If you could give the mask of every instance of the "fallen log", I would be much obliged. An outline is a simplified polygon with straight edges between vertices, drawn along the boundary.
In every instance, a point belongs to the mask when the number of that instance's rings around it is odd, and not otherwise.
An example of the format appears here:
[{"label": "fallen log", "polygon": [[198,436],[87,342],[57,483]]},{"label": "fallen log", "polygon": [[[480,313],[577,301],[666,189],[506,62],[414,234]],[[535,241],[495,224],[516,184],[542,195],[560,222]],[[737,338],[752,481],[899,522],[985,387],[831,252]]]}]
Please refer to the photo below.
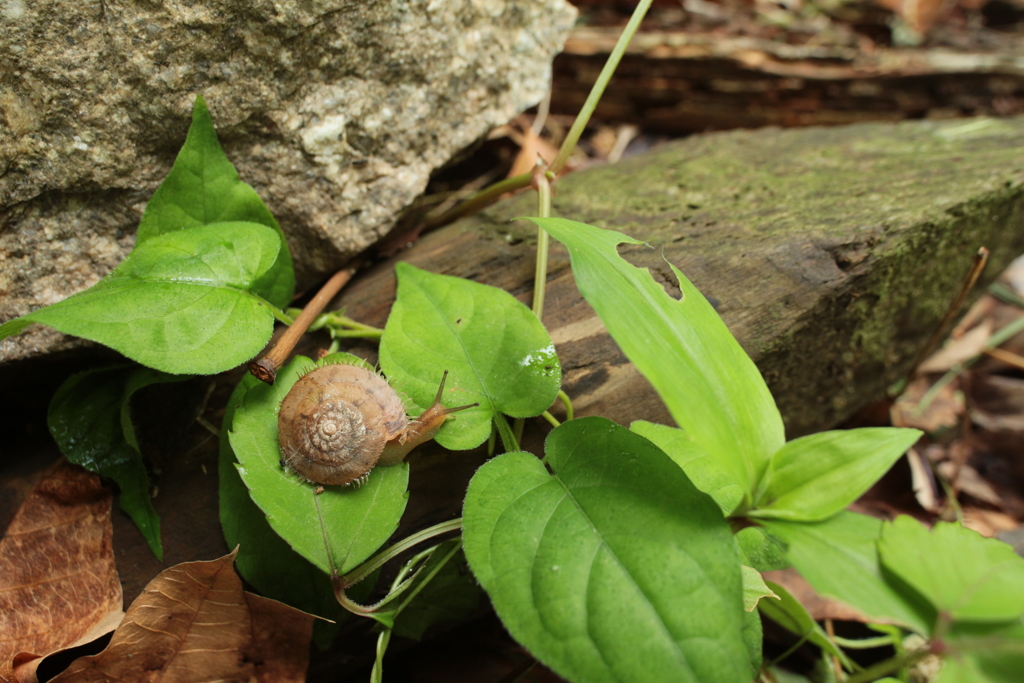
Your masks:
[{"label": "fallen log", "polygon": [[[559,181],[552,214],[625,232],[655,247],[623,249],[633,263],[648,267],[670,289],[675,285],[666,260],[678,266],[713,303],[766,378],[784,416],[791,437],[837,425],[898,380],[942,318],[981,245],[993,253],[983,284],[1024,250],[1024,166],[1018,152],[1024,142],[1024,118],[854,125],[845,128],[741,131],[688,138],[615,165],[579,172]],[[429,270],[499,286],[527,302],[532,290],[535,230],[527,221],[509,221],[536,213],[534,197],[526,193],[425,237],[406,251],[357,278],[334,303],[354,319],[383,326],[395,293],[394,261],[403,260]],[[551,253],[545,321],[563,364],[564,385],[580,415],[603,415],[624,424],[639,418],[672,423],[658,396],[621,353],[574,287],[566,250],[555,243]]]}]

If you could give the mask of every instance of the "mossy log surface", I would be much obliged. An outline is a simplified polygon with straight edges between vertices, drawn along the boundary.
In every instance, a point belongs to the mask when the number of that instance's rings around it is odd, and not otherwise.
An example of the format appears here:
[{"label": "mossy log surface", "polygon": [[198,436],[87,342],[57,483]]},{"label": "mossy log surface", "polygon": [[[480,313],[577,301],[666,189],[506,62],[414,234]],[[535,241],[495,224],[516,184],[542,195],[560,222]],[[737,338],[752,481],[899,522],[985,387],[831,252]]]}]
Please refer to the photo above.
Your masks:
[{"label": "mossy log surface", "polygon": [[[632,262],[646,266],[671,289],[675,283],[662,257],[678,266],[712,302],[767,379],[792,436],[835,426],[900,378],[938,324],[981,245],[993,252],[981,284],[993,279],[1024,247],[1024,118],[858,125],[841,128],[741,131],[693,137],[607,167],[577,172],[559,181],[552,214],[617,230],[646,241],[652,248],[622,248]],[[532,224],[512,218],[537,214],[533,193],[501,202],[480,214],[428,235],[397,257],[360,276],[334,303],[356,319],[383,326],[395,293],[394,260],[404,260],[431,271],[468,278],[507,289],[526,302],[531,295],[536,237]],[[563,364],[564,385],[580,415],[603,415],[624,424],[640,418],[672,424],[670,417],[653,390],[621,353],[574,285],[565,248],[553,243],[544,318]]]}]

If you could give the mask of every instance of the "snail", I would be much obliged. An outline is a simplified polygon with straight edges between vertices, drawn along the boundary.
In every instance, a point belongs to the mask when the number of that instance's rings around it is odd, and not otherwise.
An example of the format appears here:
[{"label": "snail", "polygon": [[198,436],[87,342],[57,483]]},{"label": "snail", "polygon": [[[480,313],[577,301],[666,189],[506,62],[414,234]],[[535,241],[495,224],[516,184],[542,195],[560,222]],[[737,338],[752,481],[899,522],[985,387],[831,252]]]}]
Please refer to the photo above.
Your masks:
[{"label": "snail", "polygon": [[281,404],[278,422],[282,464],[314,483],[328,485],[360,484],[375,465],[391,466],[400,463],[413,448],[434,438],[450,413],[479,405],[475,404],[446,409],[440,403],[448,371],[444,372],[434,403],[416,419],[406,417],[404,403],[386,380],[371,369],[349,364],[333,363],[317,367],[299,378]]}]

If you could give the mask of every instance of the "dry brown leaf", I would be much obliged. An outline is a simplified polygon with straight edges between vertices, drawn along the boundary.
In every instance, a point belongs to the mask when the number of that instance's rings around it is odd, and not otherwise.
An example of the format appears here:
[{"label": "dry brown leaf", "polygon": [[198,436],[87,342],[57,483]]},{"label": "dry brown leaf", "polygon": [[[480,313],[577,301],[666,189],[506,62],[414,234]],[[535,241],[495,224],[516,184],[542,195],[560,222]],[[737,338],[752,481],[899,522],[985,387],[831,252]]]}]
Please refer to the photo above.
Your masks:
[{"label": "dry brown leaf", "polygon": [[918,369],[918,373],[931,373],[946,372],[955,365],[981,354],[993,332],[993,322],[989,317],[959,337],[948,340],[944,345],[921,364]]},{"label": "dry brown leaf", "polygon": [[536,167],[540,158],[545,164],[550,164],[557,155],[558,151],[555,147],[541,137],[529,126],[524,125],[522,133],[510,127],[509,137],[520,146],[520,150],[515,159],[512,166],[507,175],[511,177],[533,171]]},{"label": "dry brown leaf", "polygon": [[24,502],[0,543],[0,680],[35,681],[35,671],[42,657],[53,652],[88,642],[114,629],[123,615],[121,588],[112,553],[111,495],[96,476],[62,459],[37,486]]},{"label": "dry brown leaf", "polygon": [[[305,679],[313,617],[279,603],[246,593],[232,566],[235,552],[213,561],[183,563],[164,571],[153,580],[131,606],[106,649],[97,655],[80,658],[53,682],[77,682],[121,680],[169,683],[203,680],[248,681],[301,681]],[[269,644],[279,638],[283,644]]]},{"label": "dry brown leaf", "polygon": [[890,418],[894,426],[918,428],[932,435],[957,427],[965,410],[964,398],[957,382],[952,382],[943,387],[933,398],[923,413],[918,414],[918,406],[921,399],[931,387],[931,382],[924,378],[918,378],[911,382],[890,409]]},{"label": "dry brown leaf", "polygon": [[963,508],[963,525],[987,537],[994,537],[1001,532],[1008,532],[1016,530],[1021,526],[1018,521],[1006,513],[978,508]]}]

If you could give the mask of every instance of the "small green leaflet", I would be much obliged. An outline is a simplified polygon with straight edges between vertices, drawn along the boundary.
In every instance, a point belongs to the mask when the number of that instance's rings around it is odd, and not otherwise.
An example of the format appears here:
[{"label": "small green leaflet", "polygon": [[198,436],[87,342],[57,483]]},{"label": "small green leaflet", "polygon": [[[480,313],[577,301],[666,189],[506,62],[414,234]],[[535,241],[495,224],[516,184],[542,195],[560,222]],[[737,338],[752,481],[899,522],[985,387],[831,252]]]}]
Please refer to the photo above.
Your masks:
[{"label": "small green leaflet", "polygon": [[[320,494],[315,494],[317,486],[282,468],[278,439],[277,412],[284,397],[303,372],[314,365],[312,360],[298,355],[279,372],[274,385],[258,384],[247,389],[235,411],[229,436],[230,445],[239,461],[238,470],[254,501],[265,514],[270,526],[297,552],[328,575],[335,569],[342,575],[360,564],[379,548],[396,529],[407,502],[408,465],[404,463],[391,467],[374,467],[364,486],[329,486]],[[336,358],[351,359],[347,354],[336,354],[323,359],[328,363]]]},{"label": "small green leaflet", "polygon": [[454,277],[433,274],[403,262],[396,265],[398,284],[396,301],[389,316],[380,345],[380,364],[389,381],[423,410],[432,403],[444,370],[450,371],[443,400],[447,408],[479,402],[479,406],[459,413],[445,424],[435,440],[444,447],[455,450],[475,448],[490,436],[492,419],[502,414],[517,418],[537,416],[553,404],[561,384],[561,367],[546,329],[528,308],[501,289]]},{"label": "small green leaflet", "polygon": [[675,420],[691,440],[719,464],[742,491],[752,494],[766,467],[770,456],[785,443],[782,418],[759,372],[706,299],[674,265],[668,264],[678,280],[682,294],[679,301],[668,295],[647,269],[635,267],[617,253],[618,244],[643,244],[625,234],[559,218],[529,218],[569,248],[573,274],[581,294],[591,304],[620,348],[657,390]]},{"label": "small green leaflet", "polygon": [[744,609],[749,612],[754,610],[763,598],[769,598],[780,599],[765,582],[760,573],[755,569],[749,566],[741,565],[743,584]]},{"label": "small green leaflet", "polygon": [[882,564],[890,571],[904,580],[932,604],[936,610],[954,620],[966,621],[1003,622],[1018,620],[1024,613],[1024,560],[1007,544],[995,539],[988,539],[958,524],[940,522],[930,531],[911,517],[903,515],[883,525],[879,548]]},{"label": "small green leaflet", "polygon": [[125,261],[93,287],[63,301],[0,325],[0,339],[17,333],[31,323],[42,323],[66,333],[102,343],[151,368],[174,374],[213,374],[233,367],[259,354],[272,332],[274,315],[264,300],[249,291],[253,285],[274,263],[281,246],[276,232],[260,224],[235,222],[190,228],[154,237],[137,246]]},{"label": "small green leaflet", "polygon": [[150,495],[150,480],[140,452],[130,413],[130,400],[136,391],[152,384],[180,381],[188,377],[170,375],[131,365],[122,364],[88,371],[70,377],[57,391],[51,401],[47,419],[50,432],[68,461],[82,466],[91,471],[114,480],[120,488],[120,506],[134,521],[156,557],[162,561],[163,553],[160,535],[160,523]]},{"label": "small green leaflet", "polygon": [[750,658],[744,639],[742,587],[737,550],[721,511],[711,498],[696,489],[682,470],[651,442],[603,418],[587,417],[568,421],[550,433],[545,446],[551,474],[540,460],[526,452],[508,453],[488,461],[472,478],[464,507],[464,538],[466,558],[509,632],[541,661],[568,680],[590,683],[612,681],[746,683],[751,679]]},{"label": "small green leaflet", "polygon": [[294,277],[291,256],[281,228],[253,188],[239,179],[237,172],[222,150],[207,107],[202,97],[197,96],[192,115],[192,122],[185,141],[170,172],[148,203],[137,232],[137,246],[158,235],[187,228],[226,222],[245,222],[263,225],[277,232],[280,244],[275,261],[253,284],[252,292],[281,309],[289,303],[294,292]]}]

